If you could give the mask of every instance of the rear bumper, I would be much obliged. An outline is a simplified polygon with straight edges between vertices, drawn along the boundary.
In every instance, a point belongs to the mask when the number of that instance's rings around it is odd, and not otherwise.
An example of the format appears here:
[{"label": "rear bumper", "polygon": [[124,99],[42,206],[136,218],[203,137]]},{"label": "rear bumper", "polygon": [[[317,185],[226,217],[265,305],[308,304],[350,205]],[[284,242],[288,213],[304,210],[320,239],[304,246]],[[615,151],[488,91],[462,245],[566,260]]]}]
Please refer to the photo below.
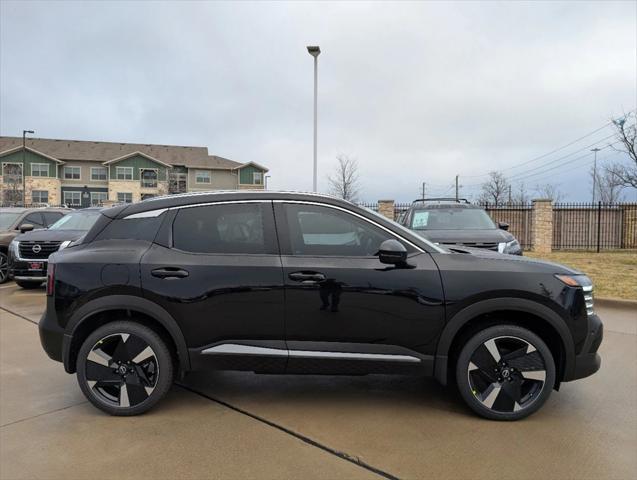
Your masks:
[{"label": "rear bumper", "polygon": [[50,358],[61,363],[63,360],[64,330],[57,325],[56,319],[48,316],[46,310],[40,320],[38,325],[41,344],[44,350]]},{"label": "rear bumper", "polygon": [[599,317],[594,314],[589,317],[589,322],[588,335],[580,354],[575,356],[574,360],[573,367],[563,380],[565,382],[587,377],[597,372],[601,366],[601,358],[597,351],[603,338],[603,325]]}]

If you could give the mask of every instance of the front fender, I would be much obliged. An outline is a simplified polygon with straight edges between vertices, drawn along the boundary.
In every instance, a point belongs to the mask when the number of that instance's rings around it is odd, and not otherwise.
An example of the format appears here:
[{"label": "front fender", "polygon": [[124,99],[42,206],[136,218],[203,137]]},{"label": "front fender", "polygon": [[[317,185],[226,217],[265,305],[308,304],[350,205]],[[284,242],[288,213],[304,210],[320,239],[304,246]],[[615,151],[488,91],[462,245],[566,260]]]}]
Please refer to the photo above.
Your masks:
[{"label": "front fender", "polygon": [[564,349],[564,377],[568,377],[574,367],[574,361],[575,349],[572,336],[564,320],[554,311],[546,306],[528,299],[516,298],[493,298],[477,302],[457,312],[448,322],[443,330],[437,346],[435,359],[434,372],[435,377],[441,384],[446,385],[448,372],[448,355],[453,341],[456,335],[467,322],[481,315],[501,311],[517,311],[532,314],[540,318],[551,326],[558,333]]}]

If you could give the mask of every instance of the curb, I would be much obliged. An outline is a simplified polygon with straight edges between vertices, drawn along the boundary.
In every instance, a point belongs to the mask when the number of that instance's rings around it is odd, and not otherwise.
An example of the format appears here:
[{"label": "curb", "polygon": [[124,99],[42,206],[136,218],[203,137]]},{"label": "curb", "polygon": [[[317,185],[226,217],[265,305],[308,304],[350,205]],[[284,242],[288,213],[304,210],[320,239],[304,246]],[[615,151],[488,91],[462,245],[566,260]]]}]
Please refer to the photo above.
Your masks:
[{"label": "curb", "polygon": [[596,306],[605,307],[616,308],[633,309],[637,309],[637,300],[620,299],[614,298],[595,297],[594,300]]}]

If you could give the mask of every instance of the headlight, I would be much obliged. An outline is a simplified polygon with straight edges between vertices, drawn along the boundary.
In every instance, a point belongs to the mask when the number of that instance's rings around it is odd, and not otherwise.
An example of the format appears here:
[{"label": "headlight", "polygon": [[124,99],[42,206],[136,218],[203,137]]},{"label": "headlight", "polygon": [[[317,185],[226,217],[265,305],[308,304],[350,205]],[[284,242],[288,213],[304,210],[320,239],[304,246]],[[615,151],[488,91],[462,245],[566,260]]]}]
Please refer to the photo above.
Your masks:
[{"label": "headlight", "polygon": [[66,240],[68,241],[63,241],[60,245],[60,246],[58,250],[61,250],[69,246],[72,242],[71,240]]},{"label": "headlight", "polygon": [[499,249],[500,253],[503,253],[508,254],[520,251],[521,249],[519,242],[515,239],[513,240],[505,243],[503,242],[499,244]]},{"label": "headlight", "polygon": [[15,240],[12,240],[9,246],[9,252],[15,257],[13,258],[18,258],[19,256],[19,242]]},{"label": "headlight", "polygon": [[582,288],[586,305],[587,314],[590,316],[594,313],[593,284],[589,277],[585,275],[554,275],[562,282],[569,286]]}]

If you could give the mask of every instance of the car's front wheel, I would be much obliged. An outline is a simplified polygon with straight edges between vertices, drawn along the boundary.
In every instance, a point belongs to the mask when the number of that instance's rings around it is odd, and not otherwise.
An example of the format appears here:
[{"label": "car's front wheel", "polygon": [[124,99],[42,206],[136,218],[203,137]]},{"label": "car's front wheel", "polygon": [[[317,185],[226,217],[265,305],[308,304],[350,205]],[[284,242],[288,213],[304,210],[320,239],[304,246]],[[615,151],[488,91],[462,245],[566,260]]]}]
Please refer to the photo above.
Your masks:
[{"label": "car's front wheel", "polygon": [[555,382],[555,364],[550,350],[542,339],[532,332],[522,327],[511,325],[498,325],[482,330],[469,339],[460,352],[456,367],[456,380],[461,395],[470,408],[485,418],[499,420],[516,420],[526,417],[539,409],[549,397]]},{"label": "car's front wheel", "polygon": [[4,283],[9,279],[9,275],[8,258],[7,254],[1,251],[0,252],[0,284]]},{"label": "car's front wheel", "polygon": [[166,395],[173,382],[173,364],[170,351],[162,338],[154,331],[148,327],[132,321],[116,321],[100,327],[85,340],[78,354],[77,363],[77,377],[80,387],[88,400],[100,409],[112,415],[127,416],[145,413]]}]

